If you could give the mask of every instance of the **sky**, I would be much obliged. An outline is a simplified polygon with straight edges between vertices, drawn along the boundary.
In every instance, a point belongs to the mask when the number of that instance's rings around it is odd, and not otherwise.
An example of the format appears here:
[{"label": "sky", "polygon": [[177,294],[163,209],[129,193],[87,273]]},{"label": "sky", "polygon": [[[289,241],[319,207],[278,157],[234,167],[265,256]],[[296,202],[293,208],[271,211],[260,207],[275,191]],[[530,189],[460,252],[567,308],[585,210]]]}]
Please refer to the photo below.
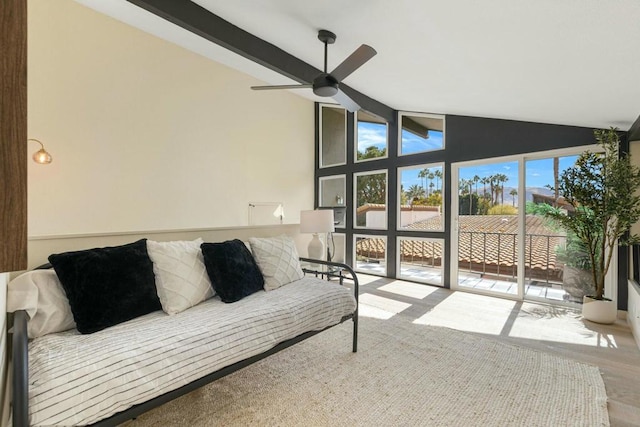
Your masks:
[{"label": "sky", "polygon": [[370,146],[375,146],[380,149],[386,148],[387,142],[387,126],[385,125],[373,123],[358,122],[358,151],[363,152]]},{"label": "sky", "polygon": [[[406,191],[413,185],[424,186],[429,190],[429,180],[418,177],[418,173],[423,169],[428,169],[433,173],[436,169],[443,173],[442,165],[432,164],[430,165],[423,165],[415,166],[405,169],[400,169],[399,181],[400,181],[404,190]],[[433,179],[434,186],[438,184],[438,187],[434,187],[434,190],[442,189],[442,179],[437,179]]]},{"label": "sky", "polygon": [[[470,179],[477,175],[483,177],[500,173],[509,177],[504,187],[518,187],[518,162],[512,162],[501,162],[460,168],[459,175],[461,179]],[[387,142],[387,126],[382,124],[363,122],[358,122],[358,151],[364,152],[368,146],[375,146],[380,149],[386,148]],[[553,184],[553,158],[548,159],[530,160],[526,162],[526,187],[543,187]],[[443,148],[443,136],[441,131],[429,131],[429,138],[425,139],[403,130],[402,135],[402,152],[406,154],[439,149]],[[434,165],[421,165],[414,168],[402,170],[400,180],[405,190],[414,184],[422,185],[423,180],[417,176],[421,169],[428,168],[432,171],[442,166]],[[560,173],[575,163],[577,156],[560,157],[559,167]],[[483,184],[478,183],[478,189]]]},{"label": "sky", "polygon": [[[358,151],[364,152],[368,146],[375,146],[380,149],[385,148],[387,144],[387,126],[383,124],[363,122],[358,122]],[[431,150],[441,149],[443,146],[443,137],[442,132],[436,131],[430,131],[427,139],[421,138],[403,130],[402,135],[402,153],[407,154]]]},{"label": "sky", "polygon": [[[504,183],[505,187],[518,187],[518,163],[514,161],[512,162],[504,162],[460,168],[459,173],[460,179],[471,179],[476,175],[483,177],[500,173],[508,176],[508,181]],[[526,187],[543,187],[553,184],[553,158],[536,160],[528,160],[525,165],[526,183]],[[568,156],[559,158],[559,170],[560,174],[575,163],[577,156]],[[479,183],[479,188],[483,185]]]}]

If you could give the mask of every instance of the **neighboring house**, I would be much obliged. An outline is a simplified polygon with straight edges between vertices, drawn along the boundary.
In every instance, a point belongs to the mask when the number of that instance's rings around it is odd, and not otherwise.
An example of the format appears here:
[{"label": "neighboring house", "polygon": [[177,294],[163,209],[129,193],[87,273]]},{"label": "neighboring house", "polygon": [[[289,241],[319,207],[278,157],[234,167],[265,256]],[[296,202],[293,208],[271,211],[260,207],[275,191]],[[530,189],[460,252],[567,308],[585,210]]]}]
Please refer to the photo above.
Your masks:
[{"label": "neighboring house", "polygon": [[555,207],[566,210],[568,212],[573,212],[574,210],[573,206],[566,201],[562,196],[557,199],[555,197],[536,193],[532,193],[532,200],[534,204],[548,204]]},{"label": "neighboring house", "polygon": [[[439,206],[407,205],[400,206],[400,219],[402,228],[408,227],[412,224],[418,222],[441,216],[441,210]],[[383,204],[375,204],[367,203],[359,207],[356,211],[358,222],[363,224],[368,228],[386,228],[387,221],[386,206]]]}]

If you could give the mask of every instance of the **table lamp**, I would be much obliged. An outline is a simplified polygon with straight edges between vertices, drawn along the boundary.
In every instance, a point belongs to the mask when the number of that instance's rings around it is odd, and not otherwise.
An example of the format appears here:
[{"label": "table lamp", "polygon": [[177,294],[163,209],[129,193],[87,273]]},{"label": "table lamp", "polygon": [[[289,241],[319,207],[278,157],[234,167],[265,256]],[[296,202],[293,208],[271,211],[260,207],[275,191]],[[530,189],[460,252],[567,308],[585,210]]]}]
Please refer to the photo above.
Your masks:
[{"label": "table lamp", "polygon": [[301,211],[300,222],[300,233],[313,233],[313,236],[308,246],[308,256],[313,259],[324,260],[324,245],[319,238],[318,233],[330,233],[334,231],[334,215],[333,210],[329,209],[325,210],[315,210]]}]

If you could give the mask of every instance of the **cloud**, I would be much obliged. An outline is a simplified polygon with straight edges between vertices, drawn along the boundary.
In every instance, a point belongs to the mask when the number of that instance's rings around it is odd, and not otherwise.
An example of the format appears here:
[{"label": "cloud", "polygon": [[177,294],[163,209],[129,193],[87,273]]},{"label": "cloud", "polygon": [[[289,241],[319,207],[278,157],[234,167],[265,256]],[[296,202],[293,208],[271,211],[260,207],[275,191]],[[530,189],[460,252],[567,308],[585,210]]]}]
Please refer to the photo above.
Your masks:
[{"label": "cloud", "polygon": [[415,135],[403,130],[402,135],[402,152],[405,154],[442,149],[443,145],[442,136],[442,132],[431,131],[428,139],[421,138]]},{"label": "cloud", "polygon": [[367,147],[374,146],[379,148],[383,148],[387,146],[387,130],[386,126],[379,126],[373,127],[360,125],[359,123],[358,128],[358,151],[364,151]]}]

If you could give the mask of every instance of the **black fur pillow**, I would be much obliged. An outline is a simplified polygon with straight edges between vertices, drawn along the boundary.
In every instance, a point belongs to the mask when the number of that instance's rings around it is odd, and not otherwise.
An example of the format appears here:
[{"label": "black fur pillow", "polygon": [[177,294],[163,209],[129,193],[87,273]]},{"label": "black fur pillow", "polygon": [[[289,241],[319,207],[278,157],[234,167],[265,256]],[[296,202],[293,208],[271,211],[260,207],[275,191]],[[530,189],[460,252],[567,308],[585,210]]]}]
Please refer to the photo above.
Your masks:
[{"label": "black fur pillow", "polygon": [[89,334],[157,310],[161,308],[155,285],[153,266],[147,252],[146,238],[136,242],[120,246],[99,248],[50,255],[48,259],[52,265],[67,295],[77,328],[82,334]]},{"label": "black fur pillow", "polygon": [[236,239],[220,243],[203,243],[201,247],[207,272],[214,290],[224,303],[233,303],[264,288],[264,279],[253,257],[243,242]]}]

